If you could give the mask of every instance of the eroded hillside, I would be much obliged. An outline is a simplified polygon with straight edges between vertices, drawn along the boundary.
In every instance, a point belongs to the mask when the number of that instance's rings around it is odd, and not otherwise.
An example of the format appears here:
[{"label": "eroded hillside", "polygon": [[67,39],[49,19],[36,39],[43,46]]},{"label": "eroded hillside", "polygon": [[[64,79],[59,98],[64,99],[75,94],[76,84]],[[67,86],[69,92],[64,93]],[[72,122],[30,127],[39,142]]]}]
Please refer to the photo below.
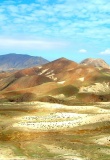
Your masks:
[{"label": "eroded hillside", "polygon": [[[109,86],[110,78],[110,73],[109,69],[105,68],[102,68],[102,69],[88,65],[78,64],[76,62],[63,58],[61,58],[54,61],[48,63],[44,65],[34,67],[8,73],[0,73],[0,78],[1,76],[0,83],[0,96],[2,100],[11,101],[28,101],[35,100],[48,101],[53,102],[54,100],[59,103],[69,104],[80,101],[80,102],[87,101],[85,102],[102,101],[109,101],[110,90]],[[30,99],[28,95],[27,97],[27,93],[31,95]]]}]

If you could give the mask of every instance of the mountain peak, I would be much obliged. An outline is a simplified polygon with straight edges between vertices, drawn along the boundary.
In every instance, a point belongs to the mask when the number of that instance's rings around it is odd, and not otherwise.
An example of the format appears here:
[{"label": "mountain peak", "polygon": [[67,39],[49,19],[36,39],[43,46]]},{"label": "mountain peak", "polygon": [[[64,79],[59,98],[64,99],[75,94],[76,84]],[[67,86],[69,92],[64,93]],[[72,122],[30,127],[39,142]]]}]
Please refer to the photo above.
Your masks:
[{"label": "mountain peak", "polygon": [[80,64],[87,65],[89,65],[100,68],[110,68],[110,67],[103,59],[99,58],[88,58],[80,62]]},{"label": "mountain peak", "polygon": [[60,57],[62,58],[59,58],[51,62],[68,62],[68,63],[72,62],[77,64],[77,63],[64,57]]},{"label": "mountain peak", "polygon": [[0,55],[0,70],[5,71],[5,70],[16,69],[20,69],[27,68],[39,65],[42,65],[48,63],[49,61],[41,57],[26,55],[27,54],[23,54],[10,53],[5,55]]},{"label": "mountain peak", "polygon": [[59,58],[59,60],[68,60],[68,59],[64,57],[60,57],[62,58]]}]

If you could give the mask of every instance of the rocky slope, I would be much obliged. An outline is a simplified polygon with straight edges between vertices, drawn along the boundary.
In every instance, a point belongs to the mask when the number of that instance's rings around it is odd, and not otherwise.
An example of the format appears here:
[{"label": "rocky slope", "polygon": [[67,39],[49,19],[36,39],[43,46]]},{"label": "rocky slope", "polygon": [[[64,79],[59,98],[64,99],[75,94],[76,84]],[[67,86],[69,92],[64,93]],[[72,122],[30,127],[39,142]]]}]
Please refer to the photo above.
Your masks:
[{"label": "rocky slope", "polygon": [[110,94],[110,83],[108,82],[109,83],[102,82],[104,83],[96,83],[93,85],[92,85],[85,87],[81,87],[79,91],[81,93],[95,93],[101,95],[106,94]]},{"label": "rocky slope", "polygon": [[88,58],[84,60],[79,64],[89,65],[100,68],[110,68],[110,66],[102,59],[97,58],[97,59],[92,58]]}]

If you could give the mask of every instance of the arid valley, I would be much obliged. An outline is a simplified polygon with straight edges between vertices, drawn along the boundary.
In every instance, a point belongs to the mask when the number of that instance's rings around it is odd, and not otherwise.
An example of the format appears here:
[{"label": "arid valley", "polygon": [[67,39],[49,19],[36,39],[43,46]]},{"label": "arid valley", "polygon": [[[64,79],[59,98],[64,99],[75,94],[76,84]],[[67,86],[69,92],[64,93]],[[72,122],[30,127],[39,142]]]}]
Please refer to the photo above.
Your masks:
[{"label": "arid valley", "polygon": [[0,103],[0,160],[53,160],[99,160],[109,160],[110,156],[110,111],[110,103],[97,103],[93,105],[85,106],[67,106],[65,105],[42,102],[23,102],[19,103],[13,102]]},{"label": "arid valley", "polygon": [[0,0],[0,160],[110,160],[110,0]]},{"label": "arid valley", "polygon": [[110,67],[102,59],[88,59],[79,64],[65,58],[61,58],[54,61],[41,65],[22,69],[13,69],[5,71],[1,71],[0,76],[0,160],[110,160]]}]

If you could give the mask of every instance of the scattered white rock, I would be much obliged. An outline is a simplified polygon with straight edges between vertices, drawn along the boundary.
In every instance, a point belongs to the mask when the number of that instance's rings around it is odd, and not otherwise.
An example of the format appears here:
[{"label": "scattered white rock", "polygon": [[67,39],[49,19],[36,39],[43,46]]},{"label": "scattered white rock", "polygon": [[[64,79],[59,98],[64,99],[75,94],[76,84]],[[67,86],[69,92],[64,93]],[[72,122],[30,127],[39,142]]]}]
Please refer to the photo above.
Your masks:
[{"label": "scattered white rock", "polygon": [[56,79],[57,81],[57,76],[56,78],[54,73],[49,74],[51,75],[46,75],[46,77],[50,78],[55,81]]},{"label": "scattered white rock", "polygon": [[51,71],[46,73],[45,75],[48,75],[53,73],[54,71],[55,70],[51,70]]},{"label": "scattered white rock", "polygon": [[83,77],[78,79],[78,80],[82,81],[83,82],[85,78]]},{"label": "scattered white rock", "polygon": [[47,71],[49,69],[44,69],[46,70],[42,70],[38,75],[41,75]]},{"label": "scattered white rock", "polygon": [[39,69],[43,68],[41,67],[43,66],[38,66]]},{"label": "scattered white rock", "polygon": [[55,77],[54,80],[55,82],[57,79],[57,77]]},{"label": "scattered white rock", "polygon": [[45,121],[39,122],[33,122],[29,121],[29,122],[20,121],[16,123],[13,124],[13,127],[17,127],[18,129],[18,127],[24,129],[32,129],[40,131],[55,130],[60,130],[64,129],[73,128],[79,126],[85,125],[92,124],[99,122],[109,121],[107,120],[110,119],[110,114],[95,114],[93,115],[89,114],[85,115],[83,114],[79,116],[79,114],[77,114],[75,118],[76,119],[70,120],[61,119],[61,121],[57,121],[55,117],[54,120],[55,121],[52,121],[53,119],[50,118],[50,121],[46,122]]},{"label": "scattered white rock", "polygon": [[64,81],[61,81],[56,83],[60,84],[64,84],[66,82]]},{"label": "scattered white rock", "polygon": [[71,69],[66,70],[69,71],[70,71],[74,69],[75,68],[71,68]]},{"label": "scattered white rock", "polygon": [[64,99],[65,97],[65,95],[63,94],[57,94],[59,95],[52,96],[52,97],[60,99]]},{"label": "scattered white rock", "polygon": [[104,94],[109,94],[110,92],[110,83],[108,82],[109,83],[104,82],[102,83],[96,83],[93,85],[92,85],[85,87],[81,87],[79,91],[79,93],[94,93],[99,94],[100,93],[101,94],[106,93]]}]

